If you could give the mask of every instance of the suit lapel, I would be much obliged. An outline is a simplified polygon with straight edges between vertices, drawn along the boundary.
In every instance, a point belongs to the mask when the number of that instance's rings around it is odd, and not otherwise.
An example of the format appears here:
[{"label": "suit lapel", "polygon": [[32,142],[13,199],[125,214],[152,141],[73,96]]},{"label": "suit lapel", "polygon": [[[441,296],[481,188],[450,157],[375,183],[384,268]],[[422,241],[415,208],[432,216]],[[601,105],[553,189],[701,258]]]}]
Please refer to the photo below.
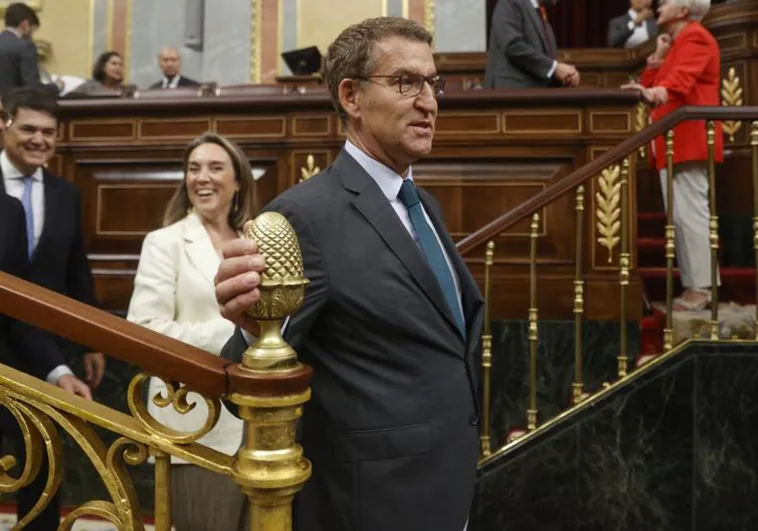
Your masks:
[{"label": "suit lapel", "polygon": [[426,192],[422,191],[420,195],[424,207],[432,222],[443,244],[444,249],[451,261],[457,275],[461,294],[461,302],[466,330],[466,340],[470,345],[472,341],[478,342],[479,337],[472,333],[476,325],[477,312],[484,302],[474,279],[458,251],[436,210],[429,202],[426,197]]},{"label": "suit lapel", "polygon": [[195,214],[190,214],[182,221],[182,236],[185,242],[185,252],[190,262],[201,274],[204,279],[213,287],[213,280],[220,264],[220,260],[207,232]]},{"label": "suit lapel", "polygon": [[63,218],[60,212],[63,207],[60,200],[60,194],[56,193],[57,184],[53,176],[43,168],[43,203],[44,216],[42,229],[38,243],[33,252],[31,261],[34,262],[41,248],[44,248],[48,239],[52,237],[55,225],[54,220]]},{"label": "suit lapel", "polygon": [[551,49],[550,44],[547,40],[548,36],[546,35],[545,26],[540,16],[537,11],[532,5],[530,0],[522,0],[527,10],[527,17],[532,23],[536,30],[543,48],[546,53],[550,54]]},{"label": "suit lapel", "polygon": [[454,329],[459,330],[436,278],[420,250],[411,237],[380,188],[355,160],[343,151],[332,166],[340,173],[344,187],[357,195],[353,201],[353,205],[363,216],[401,262],[424,293],[431,301]]}]

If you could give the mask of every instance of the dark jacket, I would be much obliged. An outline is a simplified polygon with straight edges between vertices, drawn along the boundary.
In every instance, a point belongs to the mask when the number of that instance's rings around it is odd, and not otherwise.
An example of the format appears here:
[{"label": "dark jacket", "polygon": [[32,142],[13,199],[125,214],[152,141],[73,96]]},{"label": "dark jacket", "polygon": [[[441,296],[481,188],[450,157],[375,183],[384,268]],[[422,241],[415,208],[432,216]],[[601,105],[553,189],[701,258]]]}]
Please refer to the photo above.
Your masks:
[{"label": "dark jacket", "polygon": [[41,86],[36,45],[31,41],[20,38],[12,31],[8,29],[0,32],[0,96],[13,89],[22,86]]},{"label": "dark jacket", "polygon": [[[312,400],[305,405],[300,434],[306,457],[313,462],[313,475],[295,499],[294,520],[296,531],[463,531],[473,497],[478,451],[478,411],[475,358],[483,322],[483,301],[478,288],[445,227],[439,205],[425,190],[418,191],[423,204],[440,237],[459,278],[466,329],[465,339],[460,333],[435,275],[378,185],[349,154],[343,151],[331,166],[313,178],[284,192],[266,208],[286,215],[299,238],[308,283],[303,307],[290,319],[284,334],[303,362],[313,367]],[[238,362],[246,345],[239,330],[224,348],[222,356]]]},{"label": "dark jacket", "polygon": [[[196,87],[200,86],[200,83],[184,76],[180,75],[177,87]],[[162,79],[149,86],[149,90],[162,89],[163,80]]]},{"label": "dark jacket", "polygon": [[[633,21],[628,12],[611,20],[608,27],[608,47],[623,48],[626,42],[635,30],[629,26]],[[645,22],[650,39],[655,39],[658,32],[657,24],[655,18],[651,16]]]}]

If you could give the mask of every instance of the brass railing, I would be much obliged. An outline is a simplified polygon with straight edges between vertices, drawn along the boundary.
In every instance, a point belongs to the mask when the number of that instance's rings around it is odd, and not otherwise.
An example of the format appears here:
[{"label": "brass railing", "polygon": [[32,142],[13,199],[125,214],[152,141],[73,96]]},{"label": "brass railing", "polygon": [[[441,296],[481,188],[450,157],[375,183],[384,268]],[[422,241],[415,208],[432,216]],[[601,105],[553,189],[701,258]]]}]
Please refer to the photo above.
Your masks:
[{"label": "brass railing", "polygon": [[[640,367],[631,365],[627,324],[628,292],[632,270],[630,221],[636,219],[635,213],[630,212],[629,184],[637,182],[629,171],[644,153],[641,148],[658,136],[665,136],[667,178],[666,182],[665,271],[666,284],[665,319],[662,342],[664,355],[676,347],[673,316],[674,273],[676,256],[676,233],[673,214],[674,178],[674,127],[685,120],[706,120],[707,166],[709,189],[709,234],[712,298],[708,331],[702,338],[715,341],[731,339],[720,337],[718,283],[719,220],[717,211],[715,175],[717,120],[734,122],[751,121],[750,138],[752,161],[754,252],[758,265],[758,107],[685,107],[641,131],[459,242],[457,247],[464,255],[488,241],[485,263],[485,304],[489,309],[491,294],[490,277],[493,263],[494,237],[526,219],[531,218],[529,270],[530,294],[527,319],[528,346],[524,356],[527,362],[527,393],[524,426],[511,426],[507,439],[496,440],[492,437],[491,406],[493,400],[490,394],[498,392],[498,382],[491,381],[493,359],[497,356],[492,347],[492,337],[488,323],[483,343],[486,347],[483,359],[483,411],[481,464],[505,453],[512,445],[521,444],[533,433],[555,421],[540,414],[537,398],[539,308],[537,302],[538,263],[537,242],[540,236],[539,211],[568,192],[575,194],[576,253],[574,287],[574,371],[569,409],[559,414],[560,419],[571,409],[584,407],[595,402],[597,396],[635,376]],[[619,299],[619,347],[617,355],[617,370],[598,389],[587,390],[584,382],[583,363],[582,320],[585,302],[583,255],[585,220],[585,187],[591,179],[599,177],[599,187],[612,186],[613,204],[606,221],[617,230],[600,233],[614,246],[618,243]],[[758,324],[755,335],[758,340]],[[758,308],[755,317],[758,323]]]},{"label": "brass railing", "polygon": [[[257,241],[261,254],[290,249],[292,254],[280,258],[281,269],[268,268],[262,275],[261,298],[248,312],[261,326],[260,339],[245,351],[240,366],[6,274],[0,272],[0,299],[6,314],[138,366],[143,370],[132,379],[127,393],[130,415],[84,399],[5,366],[0,366],[0,403],[13,415],[22,431],[27,458],[18,476],[8,474],[17,461],[10,454],[0,458],[0,493],[14,492],[28,484],[39,471],[44,453],[49,459],[49,475],[44,491],[33,511],[13,529],[21,529],[42,510],[59,487],[64,473],[60,430],[66,433],[82,450],[104,482],[110,499],[88,501],[68,514],[59,528],[68,531],[81,516],[95,516],[109,521],[122,530],[144,530],[143,515],[126,465],[138,465],[150,457],[155,458],[155,530],[168,531],[172,528],[171,505],[170,455],[211,471],[233,478],[250,501],[250,531],[288,531],[292,528],[291,501],[310,475],[312,467],[295,441],[295,425],[310,394],[308,384],[312,371],[298,362],[294,351],[280,336],[281,321],[300,307],[307,281],[302,275],[302,261],[296,238],[285,218],[277,213],[262,214],[248,227],[246,236]],[[204,424],[193,432],[181,432],[162,424],[149,414],[142,389],[152,376],[164,380],[166,392],[152,397],[152,403],[160,408],[172,408],[185,415],[197,405],[189,392],[197,392],[209,409]],[[233,458],[196,442],[214,427],[220,415],[222,397],[239,407],[245,430],[244,444]],[[120,436],[107,447],[93,427],[103,428]],[[172,384],[174,380],[184,382],[178,387]]]}]

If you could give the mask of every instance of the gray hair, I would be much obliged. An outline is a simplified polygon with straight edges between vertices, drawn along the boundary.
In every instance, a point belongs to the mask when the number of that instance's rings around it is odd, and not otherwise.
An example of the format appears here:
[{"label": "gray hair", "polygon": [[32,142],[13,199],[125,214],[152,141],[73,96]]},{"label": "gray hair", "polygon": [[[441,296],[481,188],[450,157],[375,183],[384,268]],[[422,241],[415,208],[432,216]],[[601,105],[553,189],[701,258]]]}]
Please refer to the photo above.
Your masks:
[{"label": "gray hair", "polygon": [[711,0],[666,0],[671,4],[689,9],[689,20],[699,21],[703,19],[710,9],[711,4]]}]

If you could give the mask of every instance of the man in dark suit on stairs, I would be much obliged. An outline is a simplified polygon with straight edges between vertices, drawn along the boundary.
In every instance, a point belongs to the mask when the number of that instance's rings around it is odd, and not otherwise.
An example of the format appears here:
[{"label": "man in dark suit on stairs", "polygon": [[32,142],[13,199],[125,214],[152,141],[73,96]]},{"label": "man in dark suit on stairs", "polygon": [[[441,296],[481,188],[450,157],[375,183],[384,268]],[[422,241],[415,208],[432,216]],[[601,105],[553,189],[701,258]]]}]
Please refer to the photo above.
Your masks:
[{"label": "man in dark suit on stairs", "polygon": [[[289,319],[284,336],[314,372],[311,401],[305,405],[300,440],[313,466],[313,476],[294,500],[294,523],[296,531],[463,531],[467,524],[476,473],[479,416],[476,355],[483,323],[483,300],[475,282],[446,229],[438,201],[414,183],[412,163],[431,152],[438,106],[437,96],[445,86],[434,65],[430,33],[410,20],[387,17],[367,20],[342,32],[329,48],[325,62],[325,77],[333,102],[347,129],[347,142],[335,162],[322,173],[284,192],[266,208],[286,215],[298,236],[308,283],[303,307]],[[236,240],[226,244],[223,261],[216,278],[216,291],[223,315],[241,327],[226,345],[221,355],[237,362],[258,326],[243,312],[259,295],[256,288],[263,262],[252,241]]]},{"label": "man in dark suit on stairs", "polygon": [[[0,193],[9,195],[21,201],[24,209],[29,261],[28,280],[46,288],[93,306],[97,305],[94,293],[94,283],[84,247],[81,217],[80,195],[75,185],[50,173],[45,167],[55,153],[55,142],[57,131],[57,99],[42,88],[22,87],[13,90],[3,98],[5,128],[3,142],[3,150],[0,154]],[[54,339],[65,360],[45,378],[52,383],[64,376],[73,374],[68,365],[70,359],[84,354],[84,365],[89,385],[94,388],[100,384],[104,370],[104,356],[100,353],[84,353],[84,348],[62,338]],[[47,475],[41,472],[28,488],[19,492],[18,505],[20,516],[30,510],[44,487]],[[36,521],[34,530],[57,529],[59,514],[56,498]]]},{"label": "man in dark suit on stairs", "polygon": [[[0,34],[0,96],[14,88],[22,86],[43,86],[40,76],[37,48],[32,39],[34,32],[40,27],[40,22],[35,12],[28,6],[22,3],[13,3],[6,8],[4,18],[5,28]],[[57,95],[58,89],[54,84],[44,86]]]},{"label": "man in dark suit on stairs", "polygon": [[580,74],[574,66],[557,60],[558,53],[554,32],[548,20],[544,4],[556,2],[558,0],[499,0],[492,15],[490,38],[488,53],[488,62],[485,73],[484,88],[541,88],[553,86],[577,86],[580,82]]}]

